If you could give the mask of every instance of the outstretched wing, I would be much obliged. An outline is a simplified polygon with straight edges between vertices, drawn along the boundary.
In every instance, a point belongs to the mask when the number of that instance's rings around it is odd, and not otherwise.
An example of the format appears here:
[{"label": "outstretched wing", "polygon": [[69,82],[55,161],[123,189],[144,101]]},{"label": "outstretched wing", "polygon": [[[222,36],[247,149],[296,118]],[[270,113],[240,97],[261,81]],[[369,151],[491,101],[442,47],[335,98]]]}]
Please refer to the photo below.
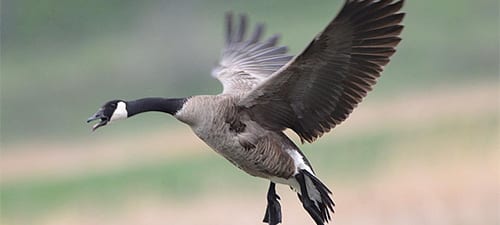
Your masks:
[{"label": "outstretched wing", "polygon": [[302,53],[247,94],[240,103],[242,107],[246,107],[251,117],[260,124],[270,129],[281,130],[288,128],[292,129],[300,136],[301,140],[311,142],[345,120],[376,82],[385,65],[389,62],[389,57],[395,53],[395,48],[400,41],[399,35],[404,27],[400,24],[405,14],[400,12],[404,1],[382,0],[347,0],[337,16],[310,44]]},{"label": "outstretched wing", "polygon": [[249,38],[245,38],[247,30],[247,18],[243,15],[240,16],[239,24],[235,27],[233,24],[233,15],[229,12],[226,16],[226,41],[219,64],[212,70],[212,76],[218,79],[223,85],[223,93],[234,94],[240,94],[248,92],[252,89],[264,79],[279,69],[293,57],[286,54],[288,48],[284,46],[277,46],[279,36],[275,35],[266,40],[260,40],[264,30],[262,23],[257,25],[253,33]]}]

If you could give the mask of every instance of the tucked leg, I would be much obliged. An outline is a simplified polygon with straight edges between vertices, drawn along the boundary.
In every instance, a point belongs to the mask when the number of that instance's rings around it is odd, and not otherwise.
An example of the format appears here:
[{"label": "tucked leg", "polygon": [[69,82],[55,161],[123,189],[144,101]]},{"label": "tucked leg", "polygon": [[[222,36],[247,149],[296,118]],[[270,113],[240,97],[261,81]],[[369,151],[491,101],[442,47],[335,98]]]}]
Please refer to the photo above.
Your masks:
[{"label": "tucked leg", "polygon": [[299,184],[300,185],[301,195],[299,193],[299,197],[302,202],[304,208],[313,219],[316,223],[318,225],[324,225],[324,221],[321,216],[320,212],[318,208],[315,204],[309,197],[307,188],[304,175],[301,171],[300,173],[295,176],[295,177]]},{"label": "tucked leg", "polygon": [[282,222],[281,207],[279,201],[277,201],[281,198],[276,194],[275,187],[275,183],[271,182],[270,183],[267,195],[267,203],[266,212],[264,217],[263,222],[267,223],[270,225],[276,225]]}]

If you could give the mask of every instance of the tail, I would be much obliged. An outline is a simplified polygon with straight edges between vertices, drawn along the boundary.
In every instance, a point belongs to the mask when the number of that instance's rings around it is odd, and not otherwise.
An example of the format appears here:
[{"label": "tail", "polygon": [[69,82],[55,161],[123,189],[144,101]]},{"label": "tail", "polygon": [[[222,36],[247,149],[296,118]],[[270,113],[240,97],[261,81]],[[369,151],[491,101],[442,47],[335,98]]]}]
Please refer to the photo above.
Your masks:
[{"label": "tail", "polygon": [[303,206],[316,223],[318,225],[323,225],[331,220],[330,211],[334,214],[334,208],[335,204],[330,196],[332,193],[315,175],[306,170],[300,170],[298,174],[294,176],[298,182],[300,187],[300,191],[298,196],[303,205]]}]

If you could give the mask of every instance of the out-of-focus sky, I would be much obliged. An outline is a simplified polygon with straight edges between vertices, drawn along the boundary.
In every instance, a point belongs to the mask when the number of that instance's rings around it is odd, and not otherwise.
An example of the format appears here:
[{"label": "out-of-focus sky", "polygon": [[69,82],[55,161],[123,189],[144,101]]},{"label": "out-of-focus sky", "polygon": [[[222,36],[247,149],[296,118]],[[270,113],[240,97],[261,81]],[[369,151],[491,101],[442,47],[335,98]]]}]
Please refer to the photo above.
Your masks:
[{"label": "out-of-focus sky", "polygon": [[[200,0],[166,1],[99,0],[69,1],[2,0],[1,5],[0,36],[0,124],[1,224],[163,224],[159,220],[174,224],[230,224],[219,211],[229,211],[241,216],[240,224],[259,224],[264,208],[265,182],[242,173],[212,152],[182,125],[164,115],[152,113],[90,133],[90,125],[83,123],[101,104],[110,99],[131,99],[149,96],[187,96],[197,94],[215,94],[221,91],[221,85],[209,75],[217,60],[223,43],[223,17],[229,11],[248,14],[251,23],[265,22],[267,35],[282,33],[281,44],[288,45],[295,55],[329,22],[340,8],[342,1],[252,1]],[[499,4],[497,0],[407,1],[403,9],[407,14],[401,43],[374,90],[346,122],[316,143],[302,146],[319,172],[334,189],[339,209],[336,216],[340,222],[351,224],[419,224],[496,224],[495,214],[498,210],[498,175],[490,172],[498,169],[498,136]],[[284,188],[279,191],[288,198],[283,205],[285,224],[311,222],[290,191]],[[209,209],[205,215],[180,221],[175,215],[193,216],[188,212]]]}]

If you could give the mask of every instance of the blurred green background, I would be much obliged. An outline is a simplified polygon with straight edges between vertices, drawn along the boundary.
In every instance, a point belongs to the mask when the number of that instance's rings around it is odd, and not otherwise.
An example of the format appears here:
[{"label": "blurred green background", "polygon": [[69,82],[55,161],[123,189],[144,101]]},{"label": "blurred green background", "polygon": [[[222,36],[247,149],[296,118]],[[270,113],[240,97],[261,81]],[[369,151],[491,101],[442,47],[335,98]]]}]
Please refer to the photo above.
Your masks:
[{"label": "blurred green background", "polygon": [[[246,13],[252,22],[265,22],[268,35],[282,33],[281,43],[290,46],[291,52],[297,54],[336,14],[343,1],[264,1],[190,0],[166,1],[98,0],[76,1],[52,0],[2,0],[1,5],[0,118],[1,224],[259,224],[265,208],[266,181],[247,176],[211,151],[192,134],[189,128],[164,115],[152,113],[92,133],[85,121],[101,104],[110,99],[133,99],[148,96],[183,96],[219,93],[222,86],[210,76],[211,67],[217,62],[223,42],[223,18],[225,12]],[[338,208],[334,219],[337,224],[497,224],[499,207],[498,144],[499,3],[495,0],[448,0],[444,1],[407,1],[404,9],[407,13],[403,40],[375,89],[346,122],[315,143],[302,146],[321,177],[334,190]],[[308,224],[312,223],[288,188],[281,188],[285,224]]]}]

